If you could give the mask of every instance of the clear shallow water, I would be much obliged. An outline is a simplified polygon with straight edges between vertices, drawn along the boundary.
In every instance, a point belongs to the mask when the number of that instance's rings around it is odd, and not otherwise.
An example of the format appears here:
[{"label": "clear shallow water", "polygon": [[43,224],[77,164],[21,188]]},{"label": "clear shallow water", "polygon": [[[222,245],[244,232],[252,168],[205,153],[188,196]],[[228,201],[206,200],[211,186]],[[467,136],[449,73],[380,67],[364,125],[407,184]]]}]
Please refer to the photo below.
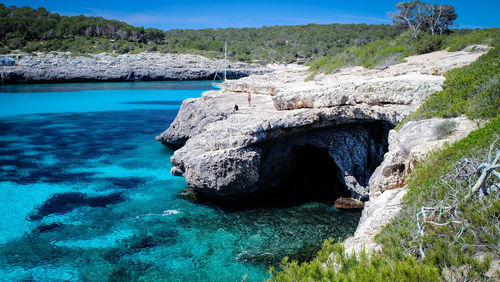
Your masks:
[{"label": "clear shallow water", "polygon": [[354,232],[360,214],[356,212],[341,212],[328,205],[317,203],[310,203],[284,208],[257,208],[231,212],[192,203],[178,195],[187,186],[183,178],[171,176],[169,160],[172,151],[154,140],[154,136],[165,130],[175,117],[183,99],[200,96],[202,90],[211,88],[209,82],[142,82],[137,83],[104,83],[0,86],[0,278],[8,280],[111,280],[228,281],[240,280],[247,274],[247,281],[259,281],[269,278],[268,267],[277,264],[285,255],[308,252],[310,245],[320,244],[327,237],[343,237]]}]

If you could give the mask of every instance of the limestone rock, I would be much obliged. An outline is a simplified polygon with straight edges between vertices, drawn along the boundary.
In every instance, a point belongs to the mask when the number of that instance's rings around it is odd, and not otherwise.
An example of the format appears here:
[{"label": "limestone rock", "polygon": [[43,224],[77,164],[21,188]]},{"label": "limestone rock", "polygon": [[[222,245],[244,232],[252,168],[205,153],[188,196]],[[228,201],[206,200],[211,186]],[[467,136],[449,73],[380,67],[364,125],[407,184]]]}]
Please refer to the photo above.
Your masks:
[{"label": "limestone rock", "polygon": [[366,252],[380,249],[380,246],[374,242],[374,237],[381,231],[382,227],[391,222],[402,207],[401,199],[407,192],[407,190],[403,188],[391,190],[386,191],[376,198],[372,198],[367,202],[365,204],[359,224],[355,234],[344,242],[345,252],[349,254],[353,253],[359,253],[364,246]]},{"label": "limestone rock", "polygon": [[[435,118],[417,121],[411,121],[405,124],[399,131],[391,130],[389,133],[389,150],[385,155],[384,160],[381,165],[377,168],[369,180],[370,192],[372,196],[383,191],[404,186],[406,177],[417,164],[426,158],[427,153],[438,148],[442,147],[444,143],[452,143],[467,136],[471,131],[477,129],[477,123],[470,120],[465,117],[457,117],[459,118],[445,119]],[[446,121],[455,124],[449,135],[440,137],[437,128]]]},{"label": "limestone rock", "polygon": [[[418,163],[424,160],[426,155],[431,151],[440,148],[446,143],[452,143],[467,136],[473,130],[477,128],[478,124],[464,117],[449,119],[434,118],[426,120],[407,122],[399,131],[391,130],[389,134],[389,151],[384,155],[384,160],[376,169],[369,180],[370,194],[370,200],[366,202],[358,227],[353,237],[348,238],[344,244],[347,253],[358,252],[364,247],[366,251],[376,250],[381,247],[374,242],[375,235],[379,233],[384,225],[392,221],[402,207],[401,200],[407,191],[404,181],[406,177]],[[439,136],[439,127],[444,122],[452,123],[456,125],[449,130],[449,134],[445,136]]]},{"label": "limestone rock", "polygon": [[[368,201],[370,177],[375,170],[374,179],[384,171],[385,166],[375,171],[388,147],[388,133],[391,128],[420,105],[429,94],[439,89],[444,79],[440,74],[451,68],[465,65],[475,60],[482,52],[439,52],[407,58],[407,62],[377,70],[368,70],[361,67],[346,68],[335,74],[317,76],[313,81],[304,82],[305,77],[309,74],[304,68],[278,69],[264,75],[253,75],[237,80],[226,81],[222,86],[222,91],[205,92],[201,98],[185,100],[176,119],[157,139],[178,149],[171,158],[173,175],[184,175],[189,186],[197,190],[224,196],[252,192],[260,188],[270,188],[310,177],[332,182],[329,189],[343,189],[350,192],[352,198]],[[380,180],[371,185],[382,191],[391,185]],[[406,160],[419,159],[418,149],[412,156],[397,156]],[[252,106],[247,106],[247,92],[252,93]],[[401,144],[411,143],[412,138],[408,137]],[[234,104],[239,105],[239,111],[234,111]],[[461,128],[466,122],[459,119]],[[326,165],[330,171],[322,171]],[[422,130],[430,128],[428,124]],[[460,130],[451,134],[459,134]]]},{"label": "limestone rock", "polygon": [[[199,99],[189,99],[184,102],[178,116],[169,129],[156,138],[163,142],[179,148],[170,159],[173,165],[172,174],[184,176],[189,185],[205,192],[226,195],[255,191],[259,187],[270,187],[278,185],[289,177],[286,172],[293,170],[294,158],[298,158],[298,150],[307,146],[324,149],[324,153],[335,163],[336,172],[331,173],[346,187],[345,174],[354,176],[361,184],[351,191],[354,197],[366,199],[368,195],[366,187],[369,176],[375,168],[376,159],[381,157],[387,145],[386,135],[377,133],[381,130],[388,132],[390,125],[376,125],[366,118],[366,124],[362,125],[362,119],[356,122],[345,119],[342,124],[335,118],[321,122],[320,111],[302,109],[291,111],[279,111],[274,108],[271,97],[267,95],[253,95],[253,107],[245,106],[247,94],[207,92]],[[239,111],[234,111],[234,104],[239,104]]]},{"label": "limestone rock", "polygon": [[360,209],[364,208],[364,203],[361,201],[356,199],[343,197],[341,197],[337,199],[334,204],[335,207],[341,209]]},{"label": "limestone rock", "polygon": [[481,55],[487,50],[479,48],[475,52],[468,51],[450,52],[440,51],[422,55],[407,57],[405,63],[396,64],[383,69],[366,69],[362,67],[355,67],[343,68],[339,72],[327,75],[319,74],[311,81],[303,81],[309,74],[307,68],[287,69],[280,69],[268,74],[251,76],[241,79],[227,82],[223,86],[223,91],[248,92],[272,95],[275,106],[278,110],[288,110],[302,108],[316,108],[363,105],[395,106],[400,104],[398,115],[406,115],[415,110],[423,101],[430,94],[441,89],[444,78],[442,74],[451,69],[469,64]]},{"label": "limestone rock", "polygon": [[[102,54],[89,54],[85,56],[74,56],[67,52],[58,52],[49,54],[39,53],[35,56],[24,54],[16,56],[3,56],[0,60],[0,83],[67,82],[100,81],[171,80],[189,80],[212,79],[216,72],[221,72],[224,64],[222,60],[212,60],[201,56],[184,54],[169,54],[151,53],[127,54],[119,55],[100,53]],[[265,73],[271,71],[257,65],[241,63],[231,63],[227,74],[229,78],[239,78],[253,74]]]}]

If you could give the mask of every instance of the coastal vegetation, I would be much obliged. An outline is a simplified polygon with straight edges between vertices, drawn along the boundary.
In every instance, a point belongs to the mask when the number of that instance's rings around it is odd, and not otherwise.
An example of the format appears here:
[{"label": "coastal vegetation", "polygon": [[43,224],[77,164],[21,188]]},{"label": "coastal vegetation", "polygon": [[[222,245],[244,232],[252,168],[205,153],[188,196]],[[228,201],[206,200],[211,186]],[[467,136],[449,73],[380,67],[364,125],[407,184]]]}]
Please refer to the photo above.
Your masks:
[{"label": "coastal vegetation", "polygon": [[500,28],[490,28],[479,30],[461,30],[445,35],[431,35],[424,31],[418,31],[419,36],[414,39],[410,32],[406,31],[400,35],[393,39],[385,39],[372,41],[362,46],[352,46],[339,53],[334,56],[330,56],[318,58],[308,63],[312,72],[309,79],[312,79],[317,73],[331,73],[336,71],[345,66],[354,66],[359,65],[368,68],[384,68],[390,65],[403,61],[405,57],[441,50],[457,51],[471,44],[483,44],[493,46],[497,46],[500,41]]},{"label": "coastal vegetation", "polygon": [[[80,55],[102,52],[124,53],[149,52],[193,53],[213,57],[220,56],[224,40],[229,40],[230,58],[242,61],[258,60],[264,62],[310,60],[311,79],[319,72],[332,73],[345,66],[360,65],[369,68],[383,68],[403,60],[406,56],[440,50],[456,51],[473,44],[487,44],[492,48],[473,64],[447,72],[443,90],[433,93],[420,108],[405,120],[465,115],[485,125],[460,141],[429,154],[426,160],[418,165],[406,182],[409,191],[404,199],[405,205],[395,220],[383,229],[375,239],[383,248],[376,253],[345,254],[342,243],[327,239],[313,261],[300,263],[285,257],[278,270],[271,268],[272,279],[279,281],[373,281],[400,280],[404,281],[457,280],[484,280],[492,262],[499,259],[498,252],[500,205],[498,184],[488,177],[479,189],[471,189],[479,182],[479,167],[496,163],[495,157],[500,148],[500,48],[500,28],[449,31],[450,24],[456,16],[450,5],[432,6],[413,0],[409,6],[398,6],[401,11],[422,5],[419,9],[427,12],[428,17],[416,15],[414,21],[400,19],[396,27],[385,25],[322,25],[280,26],[238,29],[171,30],[167,31],[139,28],[117,21],[85,16],[67,17],[49,12],[42,8],[37,9],[0,6],[0,53],[8,53],[17,50],[28,52],[68,51]],[[435,9],[443,9],[449,18],[439,26],[425,20],[418,25],[418,20],[431,18]],[[456,124],[444,121],[437,129],[440,137],[452,133]]]},{"label": "coastal vegetation", "polygon": [[343,24],[329,24],[323,25],[315,24],[291,26],[267,26],[260,28],[239,28],[190,30],[175,29],[164,31],[152,28],[134,27],[123,22],[96,17],[76,16],[61,16],[56,13],[52,13],[43,8],[33,9],[29,7],[8,7],[0,3],[0,53],[8,53],[14,50],[33,52],[67,51],[79,54],[109,52],[118,54],[143,52],[180,53],[198,54],[214,58],[222,55],[224,41],[228,41],[229,59],[239,61],[280,62],[312,59],[323,56],[333,56],[349,46],[363,45],[374,40],[391,39],[398,35],[399,31],[391,25]]},{"label": "coastal vegetation", "polygon": [[[498,186],[495,190],[493,178],[486,180],[487,195],[477,191],[471,191],[471,187],[479,179],[474,170],[479,164],[492,162],[496,152],[500,151],[500,117],[496,117],[464,139],[430,154],[425,162],[418,164],[407,183],[409,191],[404,199],[405,205],[392,223],[384,227],[381,233],[374,239],[382,245],[382,250],[369,255],[363,252],[358,255],[345,254],[341,242],[333,245],[331,240],[326,242],[313,261],[301,264],[284,259],[281,265],[281,271],[270,270],[274,280],[281,281],[433,281],[443,278],[447,281],[468,280],[484,280],[493,259],[498,259],[498,252],[500,203]],[[434,208],[439,212],[433,214],[429,213],[427,218],[416,217],[424,207],[429,209]]]},{"label": "coastal vegetation", "polygon": [[419,109],[408,117],[400,124],[398,128],[408,120],[427,118],[435,116],[445,118],[454,117],[465,115],[471,119],[481,119],[485,120],[494,118],[500,115],[499,107],[500,103],[500,46],[497,38],[495,42],[495,47],[470,65],[457,69],[451,70],[445,74],[446,80],[443,85],[443,90],[434,93],[430,95]]},{"label": "coastal vegetation", "polygon": [[[417,165],[406,182],[409,191],[403,200],[405,204],[398,216],[378,234],[374,240],[382,246],[381,250],[368,255],[364,251],[357,255],[345,254],[341,243],[332,244],[331,240],[326,242],[316,258],[311,262],[300,264],[285,259],[280,266],[282,271],[271,268],[272,280],[283,281],[433,281],[442,279],[446,281],[499,279],[500,273],[488,273],[493,261],[498,261],[499,225],[500,206],[498,182],[495,176],[481,177],[487,175],[485,168],[497,165],[500,152],[500,48],[500,30],[496,28],[463,32],[447,35],[430,35],[421,31],[415,40],[410,33],[403,34],[392,40],[382,40],[371,42],[364,46],[352,47],[332,58],[322,58],[310,64],[313,70],[331,72],[345,65],[362,65],[366,67],[381,67],[390,60],[402,60],[404,56],[422,53],[418,50],[428,51],[445,49],[455,51],[474,44],[488,44],[491,49],[470,65],[447,72],[443,90],[431,94],[419,109],[398,125],[397,129],[409,120],[437,117],[447,118],[463,115],[475,120],[482,120],[485,124],[482,128],[475,130],[464,139],[429,154],[424,162]],[[457,125],[445,120],[436,129],[438,138],[450,134]]]}]

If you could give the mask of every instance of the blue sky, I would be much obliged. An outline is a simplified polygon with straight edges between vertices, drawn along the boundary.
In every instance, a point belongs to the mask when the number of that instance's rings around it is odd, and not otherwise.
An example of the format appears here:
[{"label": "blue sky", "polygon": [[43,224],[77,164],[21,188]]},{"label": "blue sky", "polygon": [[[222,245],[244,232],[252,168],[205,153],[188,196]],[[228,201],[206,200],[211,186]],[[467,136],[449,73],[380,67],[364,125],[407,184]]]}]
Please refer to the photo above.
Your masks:
[{"label": "blue sky", "polygon": [[[392,23],[386,12],[395,11],[395,4],[402,1],[388,1],[366,0],[361,1],[337,0],[285,0],[273,1],[249,0],[245,1],[197,0],[192,1],[166,0],[160,1],[144,0],[140,1],[124,0],[82,0],[78,1],[68,0],[0,0],[0,2],[8,6],[14,5],[19,6],[43,7],[52,12],[56,12],[62,15],[75,15],[100,16],[105,18],[121,20],[135,26],[153,27],[161,29],[184,28],[195,28],[256,27],[278,25],[292,25],[314,23],[322,24],[333,23],[368,23],[373,24]],[[428,1],[433,3],[450,4],[455,6],[458,17],[456,23],[457,27],[469,28],[500,27],[500,19],[498,15],[500,9],[500,0],[480,0],[470,1],[462,0],[458,1]]]}]

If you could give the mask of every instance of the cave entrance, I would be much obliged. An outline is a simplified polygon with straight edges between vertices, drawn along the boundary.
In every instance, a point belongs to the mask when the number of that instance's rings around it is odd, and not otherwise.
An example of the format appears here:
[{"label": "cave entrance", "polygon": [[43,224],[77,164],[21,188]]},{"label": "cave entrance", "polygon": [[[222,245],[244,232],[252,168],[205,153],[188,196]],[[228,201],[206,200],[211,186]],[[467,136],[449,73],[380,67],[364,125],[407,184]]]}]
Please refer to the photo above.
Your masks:
[{"label": "cave entrance", "polygon": [[303,201],[316,201],[331,204],[340,196],[350,197],[350,193],[345,187],[338,177],[340,173],[339,169],[334,160],[330,155],[327,148],[322,148],[311,145],[304,145],[300,146],[296,145],[291,149],[289,161],[292,165],[286,174],[287,175],[281,186],[291,192],[293,197],[297,197]]}]

